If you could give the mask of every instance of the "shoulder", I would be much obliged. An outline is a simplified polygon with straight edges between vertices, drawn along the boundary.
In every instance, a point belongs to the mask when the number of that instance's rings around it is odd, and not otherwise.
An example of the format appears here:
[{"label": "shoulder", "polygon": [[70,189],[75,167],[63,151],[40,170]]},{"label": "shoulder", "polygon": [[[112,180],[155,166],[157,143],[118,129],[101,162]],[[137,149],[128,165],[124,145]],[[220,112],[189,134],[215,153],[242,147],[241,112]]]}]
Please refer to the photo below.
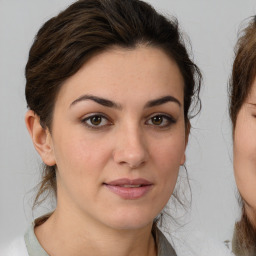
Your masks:
[{"label": "shoulder", "polygon": [[0,245],[0,255],[9,256],[29,256],[26,247],[25,242],[23,237],[18,237],[10,243],[6,245]]},{"label": "shoulder", "polygon": [[189,239],[187,239],[188,243],[188,246],[191,247],[193,252],[194,252],[194,255],[203,256],[205,255],[210,256],[217,256],[215,255],[222,256],[229,256],[233,255],[231,252],[224,243],[221,242],[209,237],[205,234],[203,232],[197,231],[198,232],[193,232],[193,236]]},{"label": "shoulder", "polygon": [[177,256],[217,256],[215,255],[222,256],[234,256],[231,252],[225,245],[225,244],[208,237],[204,233],[199,231],[195,231],[191,232],[188,231],[183,233],[179,232],[178,233],[174,232],[170,233],[170,235],[166,234],[166,236],[176,252]]},{"label": "shoulder", "polygon": [[168,240],[165,235],[161,230],[157,228],[156,231],[156,238],[158,242],[158,256],[168,255],[171,256],[177,256],[177,255],[171,244]]}]

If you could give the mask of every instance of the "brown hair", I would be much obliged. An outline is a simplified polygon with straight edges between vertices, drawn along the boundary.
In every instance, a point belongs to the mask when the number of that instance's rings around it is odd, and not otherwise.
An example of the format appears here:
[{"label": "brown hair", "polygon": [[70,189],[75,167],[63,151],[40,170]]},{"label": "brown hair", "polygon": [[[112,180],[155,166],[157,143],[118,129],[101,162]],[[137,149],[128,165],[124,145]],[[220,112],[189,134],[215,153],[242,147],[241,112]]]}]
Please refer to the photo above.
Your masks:
[{"label": "brown hair", "polygon": [[[191,104],[193,107],[200,106],[199,94],[201,82],[201,74],[197,66],[192,62],[187,51],[179,30],[177,20],[171,21],[155,11],[153,7],[143,1],[135,0],[81,0],[76,2],[44,24],[39,31],[30,50],[25,72],[26,76],[26,98],[28,106],[33,112],[40,117],[40,121],[43,128],[47,128],[51,131],[52,116],[56,97],[63,82],[69,77],[75,74],[88,59],[101,52],[115,46],[132,49],[141,44],[160,48],[177,63],[184,79],[184,114],[187,127],[189,123]],[[56,195],[56,175],[54,166],[45,166],[44,173],[40,188],[35,200],[35,204],[40,203],[39,199],[45,192],[54,191]]]},{"label": "brown hair", "polygon": [[[233,64],[232,75],[230,80],[229,89],[230,94],[229,111],[234,133],[238,113],[249,94],[251,90],[252,84],[256,76],[256,16],[254,16],[249,23],[249,25],[240,33],[242,33],[238,40],[235,50],[235,59]],[[253,226],[246,213],[244,204],[243,200],[240,195],[240,203],[242,210],[242,216],[240,221],[236,224],[235,231],[235,235],[233,239],[233,251],[238,255],[255,255],[256,251],[256,228]]]},{"label": "brown hair", "polygon": [[254,256],[256,252],[256,230],[254,226],[252,224],[246,213],[244,206],[242,208],[242,216],[240,221],[236,223],[235,228],[235,230],[232,242],[232,251],[238,256]]},{"label": "brown hair", "polygon": [[249,25],[243,30],[235,48],[235,59],[233,65],[232,73],[229,88],[230,94],[229,111],[233,127],[233,131],[235,129],[236,121],[238,113],[242,105],[245,101],[249,93],[254,79],[256,75],[256,15],[251,21]]}]

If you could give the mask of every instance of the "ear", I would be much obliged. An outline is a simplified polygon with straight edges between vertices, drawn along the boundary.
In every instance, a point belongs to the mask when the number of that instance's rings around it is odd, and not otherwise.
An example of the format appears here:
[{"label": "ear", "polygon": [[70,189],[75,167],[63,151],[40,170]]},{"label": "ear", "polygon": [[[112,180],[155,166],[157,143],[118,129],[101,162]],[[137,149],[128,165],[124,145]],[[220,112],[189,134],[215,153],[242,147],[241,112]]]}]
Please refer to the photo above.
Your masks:
[{"label": "ear", "polygon": [[51,135],[48,129],[49,128],[43,128],[40,123],[40,117],[33,112],[35,111],[29,110],[28,110],[25,116],[25,121],[27,129],[30,135],[33,142],[35,148],[41,157],[41,158],[45,164],[49,166],[53,166],[56,164]]},{"label": "ear", "polygon": [[[190,131],[191,126],[190,121],[187,121],[185,124],[185,149],[186,149],[188,142]],[[184,165],[184,164],[186,160],[185,150],[184,149],[184,154],[181,160],[181,161],[180,165]]]}]

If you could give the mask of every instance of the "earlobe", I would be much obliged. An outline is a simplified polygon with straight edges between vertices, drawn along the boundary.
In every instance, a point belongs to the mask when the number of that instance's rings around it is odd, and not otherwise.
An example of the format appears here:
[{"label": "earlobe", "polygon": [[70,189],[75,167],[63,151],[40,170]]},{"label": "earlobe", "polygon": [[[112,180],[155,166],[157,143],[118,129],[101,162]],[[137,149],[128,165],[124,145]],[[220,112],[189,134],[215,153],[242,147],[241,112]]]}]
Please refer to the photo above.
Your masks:
[{"label": "earlobe", "polygon": [[186,158],[185,151],[184,153],[181,160],[180,166],[183,166],[185,164]]},{"label": "earlobe", "polygon": [[40,123],[40,118],[32,110],[28,110],[25,116],[25,121],[27,129],[30,135],[33,142],[35,148],[41,157],[41,158],[45,164],[49,166],[53,166],[56,164],[55,159],[53,148],[51,135],[48,129],[49,128],[43,128]]}]

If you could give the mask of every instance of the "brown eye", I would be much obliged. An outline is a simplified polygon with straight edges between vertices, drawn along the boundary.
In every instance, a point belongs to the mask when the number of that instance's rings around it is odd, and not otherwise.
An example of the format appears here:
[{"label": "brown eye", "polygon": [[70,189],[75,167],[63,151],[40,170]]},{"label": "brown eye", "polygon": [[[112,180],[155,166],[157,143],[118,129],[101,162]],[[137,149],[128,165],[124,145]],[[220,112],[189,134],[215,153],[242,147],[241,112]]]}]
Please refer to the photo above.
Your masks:
[{"label": "brown eye", "polygon": [[161,125],[163,121],[163,117],[161,116],[155,116],[151,118],[152,122],[152,124],[157,125]]},{"label": "brown eye", "polygon": [[90,118],[90,120],[91,124],[96,126],[100,125],[102,121],[102,117],[97,115],[96,115]]},{"label": "brown eye", "polygon": [[112,125],[112,123],[108,118],[103,115],[99,114],[93,114],[81,120],[82,123],[88,127],[94,129],[100,129],[105,127],[108,126]]},{"label": "brown eye", "polygon": [[156,114],[158,115],[151,116],[146,122],[146,124],[155,127],[162,128],[166,128],[171,126],[171,125],[176,123],[176,118],[175,120],[172,116],[164,114]]}]

